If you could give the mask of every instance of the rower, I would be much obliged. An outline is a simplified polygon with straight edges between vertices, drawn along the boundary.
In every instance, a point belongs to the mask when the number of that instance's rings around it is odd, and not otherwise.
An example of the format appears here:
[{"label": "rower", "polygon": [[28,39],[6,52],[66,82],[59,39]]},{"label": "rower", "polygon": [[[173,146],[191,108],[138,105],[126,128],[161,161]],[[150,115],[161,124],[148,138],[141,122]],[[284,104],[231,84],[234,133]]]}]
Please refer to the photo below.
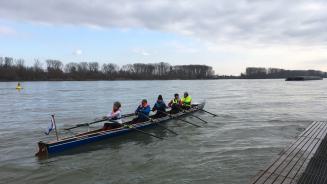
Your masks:
[{"label": "rower", "polygon": [[173,114],[175,114],[179,112],[181,107],[181,101],[179,97],[179,94],[175,93],[177,94],[174,94],[174,99],[171,100],[168,105],[171,109],[170,113]]},{"label": "rower", "polygon": [[185,91],[184,96],[181,100],[183,110],[184,109],[190,109],[191,108],[191,104],[192,100],[191,95],[190,97],[187,91],[186,93]]},{"label": "rower", "polygon": [[131,121],[131,124],[133,124],[147,121],[148,119],[149,121],[149,115],[151,110],[150,105],[149,106],[146,99],[143,99],[141,102],[141,103],[138,107],[135,112],[136,116],[137,115],[139,116],[135,118]]},{"label": "rower", "polygon": [[112,112],[108,114],[109,115],[103,117],[103,119],[107,119],[111,121],[110,123],[105,123],[103,127],[104,130],[113,129],[121,127],[123,122],[122,123],[121,114],[121,103],[117,101],[117,102],[114,103],[113,106]]},{"label": "rower", "polygon": [[156,111],[156,114],[153,116],[156,118],[158,118],[166,116],[166,109],[167,107],[164,101],[163,100],[163,99],[162,95],[159,95],[155,104],[153,108],[152,107],[152,111]]}]

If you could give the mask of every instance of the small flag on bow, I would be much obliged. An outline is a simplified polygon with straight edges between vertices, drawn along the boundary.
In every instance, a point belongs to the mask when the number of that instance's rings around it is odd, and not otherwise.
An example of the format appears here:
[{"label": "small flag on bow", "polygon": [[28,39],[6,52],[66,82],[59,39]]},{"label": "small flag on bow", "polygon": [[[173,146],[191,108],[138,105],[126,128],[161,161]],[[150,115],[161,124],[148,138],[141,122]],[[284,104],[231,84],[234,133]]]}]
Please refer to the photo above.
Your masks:
[{"label": "small flag on bow", "polygon": [[51,116],[51,119],[46,130],[45,129],[45,134],[48,135],[49,135],[50,132],[55,128],[54,117],[55,116]]}]

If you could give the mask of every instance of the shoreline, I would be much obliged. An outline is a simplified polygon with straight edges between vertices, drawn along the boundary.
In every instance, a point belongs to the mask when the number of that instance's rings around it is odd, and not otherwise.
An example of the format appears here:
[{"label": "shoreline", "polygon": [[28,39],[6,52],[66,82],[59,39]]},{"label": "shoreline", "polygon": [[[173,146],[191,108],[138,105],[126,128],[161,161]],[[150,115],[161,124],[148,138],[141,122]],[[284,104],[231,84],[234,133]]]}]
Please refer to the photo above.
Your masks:
[{"label": "shoreline", "polygon": [[182,81],[197,80],[201,80],[205,81],[210,80],[285,80],[285,78],[259,78],[255,79],[251,78],[219,78],[217,79],[126,79],[108,80],[0,80],[0,82],[88,82],[107,81]]}]

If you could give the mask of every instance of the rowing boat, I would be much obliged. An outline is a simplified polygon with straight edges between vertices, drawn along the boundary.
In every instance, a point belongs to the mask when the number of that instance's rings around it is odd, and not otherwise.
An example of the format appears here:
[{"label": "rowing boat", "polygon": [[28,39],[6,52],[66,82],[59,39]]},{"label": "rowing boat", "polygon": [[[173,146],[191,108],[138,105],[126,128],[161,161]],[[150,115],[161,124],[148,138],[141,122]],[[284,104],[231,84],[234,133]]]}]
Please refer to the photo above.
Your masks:
[{"label": "rowing boat", "polygon": [[[57,141],[45,142],[42,141],[38,142],[38,146],[39,150],[35,155],[41,157],[54,155],[70,149],[72,149],[80,146],[99,141],[107,139],[107,138],[119,136],[136,130],[126,127],[122,127],[108,130],[99,129],[82,133],[69,137],[63,138]],[[172,119],[180,118],[189,114],[203,109],[205,104],[204,102],[199,104],[195,104],[188,110],[174,114],[170,116],[166,116],[159,118],[150,120],[145,122],[134,124],[133,125],[135,128],[140,129],[153,126],[158,126],[158,123],[162,123]]]},{"label": "rowing boat", "polygon": [[[42,141],[38,142],[38,146],[39,150],[35,155],[41,157],[52,155],[74,148],[87,144],[94,142],[100,141],[108,138],[113,137],[119,136],[130,132],[136,130],[126,127],[122,127],[108,130],[99,129],[92,131],[87,132],[78,134],[74,136],[64,138],[57,141],[47,142],[47,143]],[[134,124],[133,125],[136,129],[141,129],[152,126],[156,126],[159,123],[167,122],[169,120],[182,117],[194,112],[204,109],[205,102],[200,104],[194,104],[189,110],[177,113],[172,115],[159,118],[140,123]]]}]

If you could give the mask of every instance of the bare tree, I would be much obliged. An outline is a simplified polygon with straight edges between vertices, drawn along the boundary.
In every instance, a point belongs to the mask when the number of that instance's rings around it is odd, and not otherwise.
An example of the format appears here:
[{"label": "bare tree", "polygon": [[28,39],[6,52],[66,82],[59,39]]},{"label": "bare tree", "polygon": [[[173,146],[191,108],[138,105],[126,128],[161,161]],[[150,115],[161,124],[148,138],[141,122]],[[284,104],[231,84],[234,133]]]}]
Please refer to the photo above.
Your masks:
[{"label": "bare tree", "polygon": [[0,66],[1,68],[4,64],[4,58],[2,57],[0,57]]},{"label": "bare tree", "polygon": [[62,71],[63,63],[61,61],[57,60],[52,60],[48,59],[47,61],[46,59],[47,67],[48,72],[49,70],[58,71]]},{"label": "bare tree", "polygon": [[78,64],[77,71],[80,73],[86,73],[88,70],[88,63],[86,62],[82,62]]},{"label": "bare tree", "polygon": [[43,71],[43,66],[42,62],[38,59],[34,59],[34,62],[33,67],[34,71],[41,72],[39,71]]},{"label": "bare tree", "polygon": [[96,62],[90,62],[89,64],[88,62],[89,72],[97,73],[99,70],[99,64]]},{"label": "bare tree", "polygon": [[48,77],[49,79],[53,80],[53,79],[55,80],[64,79],[65,77],[62,70],[63,66],[63,63],[61,61],[57,60],[52,60],[48,59],[50,60],[46,60],[47,65]]},{"label": "bare tree", "polygon": [[65,73],[76,73],[78,70],[78,64],[73,62],[66,64],[64,70]]},{"label": "bare tree", "polygon": [[20,68],[24,68],[25,61],[22,59],[18,59],[16,60],[15,61],[16,67]]},{"label": "bare tree", "polygon": [[11,67],[13,64],[13,58],[11,57],[5,57],[4,62],[4,67]]}]

